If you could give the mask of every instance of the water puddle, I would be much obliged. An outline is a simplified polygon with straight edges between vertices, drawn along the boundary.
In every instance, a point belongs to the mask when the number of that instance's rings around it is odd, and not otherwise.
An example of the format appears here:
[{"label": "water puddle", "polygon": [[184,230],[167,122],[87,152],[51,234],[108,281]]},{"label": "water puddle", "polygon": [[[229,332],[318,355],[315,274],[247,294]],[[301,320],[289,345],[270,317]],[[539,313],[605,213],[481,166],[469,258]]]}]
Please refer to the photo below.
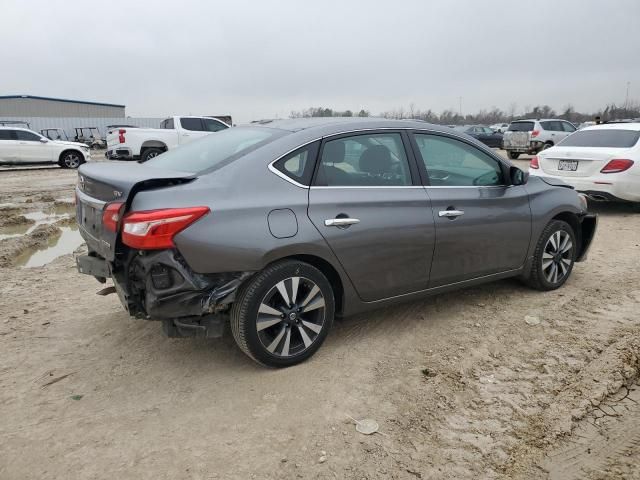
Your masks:
[{"label": "water puddle", "polygon": [[25,218],[33,221],[35,223],[16,225],[12,225],[0,227],[0,240],[18,237],[29,234],[38,226],[48,224],[52,224],[64,219],[71,218],[75,213],[75,206],[71,204],[65,205],[53,205],[45,211],[39,211],[22,214]]},{"label": "water puddle", "polygon": [[45,265],[51,262],[62,255],[70,254],[83,244],[84,240],[79,233],[77,226],[72,227],[68,226],[64,227],[60,227],[61,234],[50,238],[47,244],[37,249],[27,251],[20,255],[15,261],[15,265],[20,267],[27,268],[37,267]]}]

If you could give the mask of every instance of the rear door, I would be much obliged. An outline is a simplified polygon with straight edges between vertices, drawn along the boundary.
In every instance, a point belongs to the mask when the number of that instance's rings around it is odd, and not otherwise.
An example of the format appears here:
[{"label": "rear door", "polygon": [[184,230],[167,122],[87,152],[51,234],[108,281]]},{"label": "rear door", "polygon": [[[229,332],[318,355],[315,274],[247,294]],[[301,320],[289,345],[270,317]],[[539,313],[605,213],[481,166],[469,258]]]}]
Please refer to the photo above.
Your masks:
[{"label": "rear door", "polygon": [[531,233],[531,215],[527,193],[524,186],[509,186],[505,180],[508,169],[497,159],[473,145],[444,135],[416,132],[413,136],[418,163],[428,181],[426,188],[432,204],[436,229],[436,240],[430,279],[430,288],[520,268],[525,261]]},{"label": "rear door", "polygon": [[425,191],[419,184],[416,165],[407,149],[408,137],[405,133],[390,131],[371,131],[332,137],[323,141],[313,184],[309,192],[309,217],[335,254],[363,300],[372,301],[422,290],[427,288],[434,244],[434,221],[430,203]]}]

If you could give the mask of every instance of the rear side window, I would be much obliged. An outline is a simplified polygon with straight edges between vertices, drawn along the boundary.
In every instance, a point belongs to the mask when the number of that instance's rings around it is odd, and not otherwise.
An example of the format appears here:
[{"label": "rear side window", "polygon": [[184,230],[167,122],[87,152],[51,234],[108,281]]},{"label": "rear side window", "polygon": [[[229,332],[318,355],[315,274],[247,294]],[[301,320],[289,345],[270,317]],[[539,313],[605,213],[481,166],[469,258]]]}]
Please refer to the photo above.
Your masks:
[{"label": "rear side window", "polygon": [[214,135],[207,135],[202,138],[168,151],[144,163],[155,168],[165,168],[184,172],[197,173],[219,169],[250,152],[259,148],[286,134],[286,132],[278,129],[255,127],[236,127],[223,130]]},{"label": "rear side window", "polygon": [[15,134],[13,130],[8,130],[0,129],[0,140],[14,140],[16,139]]},{"label": "rear side window", "polygon": [[174,129],[174,121],[171,117],[171,119],[167,119],[162,122],[161,125],[161,129]]},{"label": "rear side window", "polygon": [[182,128],[186,130],[195,131],[203,131],[202,122],[200,118],[180,118],[180,123]]},{"label": "rear side window", "polygon": [[204,126],[204,131],[215,132],[228,128],[228,127],[221,122],[214,119],[208,118],[204,118],[202,119]]},{"label": "rear side window", "polygon": [[319,142],[315,142],[287,155],[274,163],[274,167],[283,174],[300,184],[305,185],[309,185],[310,183],[319,146]]},{"label": "rear side window", "polygon": [[411,185],[411,177],[407,158],[400,133],[381,133],[379,134],[365,134],[346,137],[326,142],[322,149],[321,159],[315,183],[321,186],[400,186]]},{"label": "rear side window", "polygon": [[508,131],[517,131],[515,132],[521,131],[528,132],[533,131],[534,127],[534,122],[512,122],[509,126]]},{"label": "rear side window", "polygon": [[567,137],[558,144],[565,147],[585,147],[608,148],[629,148],[635,146],[640,137],[640,131],[609,129],[595,129],[593,130],[580,130]]},{"label": "rear side window", "polygon": [[501,166],[497,161],[478,149],[463,142],[443,136],[424,134],[415,134],[415,139],[432,186],[446,186],[450,187],[471,186],[495,186],[504,184]]}]

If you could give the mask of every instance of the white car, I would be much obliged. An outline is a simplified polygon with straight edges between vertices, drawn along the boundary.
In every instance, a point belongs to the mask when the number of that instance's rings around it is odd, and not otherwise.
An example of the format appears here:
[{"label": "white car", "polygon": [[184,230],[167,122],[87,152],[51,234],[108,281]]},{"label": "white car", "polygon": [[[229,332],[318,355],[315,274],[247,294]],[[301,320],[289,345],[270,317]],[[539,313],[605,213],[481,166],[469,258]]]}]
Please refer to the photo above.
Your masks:
[{"label": "white car", "polygon": [[56,163],[65,168],[77,168],[91,157],[88,145],[80,143],[56,140],[51,140],[44,136],[29,129],[5,126],[0,126],[0,164],[27,164]]},{"label": "white car", "polygon": [[531,160],[529,174],[560,179],[586,195],[593,200],[603,201],[627,201],[640,203],[640,123],[614,123],[586,127],[567,137],[557,145],[541,152]]},{"label": "white car", "polygon": [[510,124],[506,123],[497,123],[489,126],[491,129],[497,132],[502,133],[506,132]]}]

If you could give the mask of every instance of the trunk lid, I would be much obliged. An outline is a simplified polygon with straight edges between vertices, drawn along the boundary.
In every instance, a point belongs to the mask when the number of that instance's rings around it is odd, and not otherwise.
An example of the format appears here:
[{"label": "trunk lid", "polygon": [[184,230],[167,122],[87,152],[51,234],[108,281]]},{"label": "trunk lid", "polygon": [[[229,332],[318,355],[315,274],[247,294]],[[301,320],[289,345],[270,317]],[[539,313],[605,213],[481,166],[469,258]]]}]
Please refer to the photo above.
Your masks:
[{"label": "trunk lid", "polygon": [[[587,177],[598,173],[612,158],[628,158],[628,150],[623,148],[568,147],[557,146],[547,151],[541,152],[538,156],[540,167],[543,172],[554,176],[573,177]],[[567,168],[577,168],[574,170],[567,170]]]},{"label": "trunk lid", "polygon": [[76,188],[76,217],[81,235],[85,240],[90,250],[108,260],[114,260],[118,234],[103,227],[102,217],[105,207],[111,202],[123,202],[128,206],[135,195],[139,191],[184,183],[188,182],[196,178],[196,174],[164,169],[157,169],[147,165],[128,162],[106,162],[104,163],[90,163],[82,165],[78,174],[78,184]]}]

